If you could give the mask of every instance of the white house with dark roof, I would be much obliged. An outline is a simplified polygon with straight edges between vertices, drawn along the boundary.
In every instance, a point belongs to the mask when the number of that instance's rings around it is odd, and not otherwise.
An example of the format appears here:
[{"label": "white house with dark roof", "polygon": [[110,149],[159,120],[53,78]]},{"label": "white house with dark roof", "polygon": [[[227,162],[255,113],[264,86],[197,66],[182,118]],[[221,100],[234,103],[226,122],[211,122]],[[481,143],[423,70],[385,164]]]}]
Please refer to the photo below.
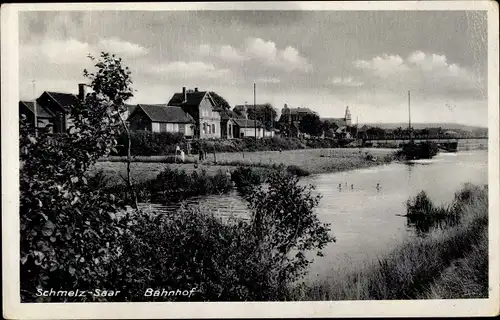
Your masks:
[{"label": "white house with dark roof", "polygon": [[153,132],[164,132],[181,133],[187,137],[194,137],[194,132],[195,122],[192,116],[179,107],[172,106],[168,106],[165,104],[138,104],[127,119],[131,130],[141,130]]},{"label": "white house with dark roof", "polygon": [[181,108],[194,119],[194,137],[202,139],[215,138],[222,138],[221,127],[221,116],[219,107],[215,102],[207,91],[199,91],[197,87],[193,90],[187,90],[186,87],[182,87],[182,92],[174,94],[168,103],[168,106]]}]

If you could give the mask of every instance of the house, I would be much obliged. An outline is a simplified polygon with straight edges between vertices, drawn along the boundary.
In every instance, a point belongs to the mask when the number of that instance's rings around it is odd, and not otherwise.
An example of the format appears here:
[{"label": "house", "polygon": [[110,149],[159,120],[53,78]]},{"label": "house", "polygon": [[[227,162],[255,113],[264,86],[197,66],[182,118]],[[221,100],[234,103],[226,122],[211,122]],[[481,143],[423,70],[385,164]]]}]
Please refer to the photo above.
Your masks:
[{"label": "house", "polygon": [[131,130],[141,130],[153,132],[170,132],[174,133],[178,132],[187,137],[193,137],[194,131],[195,121],[192,116],[179,107],[169,106],[165,104],[138,104],[133,110],[127,120]]},{"label": "house", "polygon": [[289,108],[286,103],[281,111],[281,115],[278,122],[281,129],[284,135],[291,137],[297,137],[301,136],[300,127],[300,122],[305,115],[310,114],[315,114],[315,112],[308,108],[298,107],[300,108]]},{"label": "house", "polygon": [[[193,90],[187,90],[184,86],[181,93],[175,93],[170,100],[167,105],[173,107],[179,107],[192,117],[194,121],[194,131],[193,136],[200,139],[217,138],[221,138],[221,116],[217,105],[211,97],[209,93],[205,91],[199,91],[197,87]],[[223,129],[227,132],[227,128]]]},{"label": "house", "polygon": [[41,128],[46,127],[50,125],[50,131],[53,132],[54,128],[54,115],[48,110],[43,107],[44,106],[39,105],[33,101],[27,102],[29,101],[19,101],[19,114],[20,120],[22,115],[26,116],[28,122],[34,127],[35,115],[35,109],[36,107],[37,128]]},{"label": "house", "polygon": [[217,109],[220,114],[221,118],[221,138],[228,139],[237,138],[239,135],[238,127],[234,119],[241,119],[242,116],[233,111],[229,110],[225,110],[218,108]]},{"label": "house", "polygon": [[[71,107],[77,103],[79,99],[77,95],[73,94],[48,91],[44,91],[36,100],[37,123],[37,127],[52,124],[52,132],[57,133],[61,133],[66,131],[71,126],[72,122],[70,118],[71,111]],[[19,110],[20,114],[25,114],[34,124],[34,118],[35,106],[34,102],[23,102],[22,100],[19,104]],[[80,94],[84,94],[83,85],[79,85]]]},{"label": "house", "polygon": [[251,137],[264,138],[264,128],[261,122],[257,120],[255,120],[236,118],[238,119],[232,119],[235,124],[234,137],[237,138]]},{"label": "house", "polygon": [[[82,83],[78,84],[78,94],[66,93],[50,91],[44,91],[36,100],[36,107],[38,127],[52,125],[51,131],[54,133],[62,133],[69,129],[72,124],[71,113],[72,106],[76,105],[79,101],[84,100],[87,94],[87,85]],[[35,102],[33,102],[19,101],[19,115],[25,114],[32,123],[34,123]],[[126,119],[136,106],[125,104],[127,109],[122,116],[123,119]]]}]

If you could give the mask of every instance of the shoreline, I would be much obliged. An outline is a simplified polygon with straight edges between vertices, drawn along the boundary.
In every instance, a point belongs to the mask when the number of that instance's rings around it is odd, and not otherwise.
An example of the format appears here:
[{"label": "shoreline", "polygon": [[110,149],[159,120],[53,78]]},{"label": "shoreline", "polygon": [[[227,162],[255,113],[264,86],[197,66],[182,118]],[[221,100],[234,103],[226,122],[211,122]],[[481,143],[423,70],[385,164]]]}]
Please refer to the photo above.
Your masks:
[{"label": "shoreline", "polygon": [[379,256],[375,262],[367,262],[354,269],[334,269],[324,274],[321,279],[306,280],[291,288],[293,301],[353,300],[398,300],[402,299],[485,298],[488,294],[488,195],[487,188],[470,185],[459,192],[470,192],[470,199],[460,203],[461,220],[458,224],[441,229],[437,228],[429,232],[423,237],[408,238],[389,253]]},{"label": "shoreline", "polygon": [[[168,156],[132,157],[131,169],[134,180],[139,181],[151,179],[162,170],[167,167],[174,169],[183,169],[188,173],[205,169],[210,174],[214,174],[219,170],[233,170],[240,166],[250,167],[263,170],[270,169],[282,164],[286,167],[297,167],[311,174],[333,173],[368,168],[391,163],[395,161],[393,149],[363,148],[324,148],[320,149],[305,149],[280,151],[260,151],[240,153],[216,153],[216,162],[210,157],[214,154],[207,154],[207,159],[199,163],[196,169],[194,158],[190,157],[183,163],[171,163],[174,157]],[[126,157],[112,157],[104,159],[99,159],[91,170],[95,171],[102,169],[109,176],[124,176],[126,169]],[[369,161],[368,156],[372,157]]]}]

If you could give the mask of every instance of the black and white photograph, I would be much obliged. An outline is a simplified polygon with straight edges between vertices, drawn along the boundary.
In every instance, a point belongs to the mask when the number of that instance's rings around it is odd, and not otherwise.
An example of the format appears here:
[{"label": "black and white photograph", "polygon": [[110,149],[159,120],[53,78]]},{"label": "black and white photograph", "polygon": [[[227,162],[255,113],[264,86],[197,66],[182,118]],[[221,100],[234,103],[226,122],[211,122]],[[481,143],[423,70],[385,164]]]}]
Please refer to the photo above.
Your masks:
[{"label": "black and white photograph", "polygon": [[2,5],[2,206],[4,318],[12,319],[246,317],[494,315],[499,313],[498,154],[499,141],[498,66],[498,3],[486,1],[404,2],[163,3],[38,4]]}]

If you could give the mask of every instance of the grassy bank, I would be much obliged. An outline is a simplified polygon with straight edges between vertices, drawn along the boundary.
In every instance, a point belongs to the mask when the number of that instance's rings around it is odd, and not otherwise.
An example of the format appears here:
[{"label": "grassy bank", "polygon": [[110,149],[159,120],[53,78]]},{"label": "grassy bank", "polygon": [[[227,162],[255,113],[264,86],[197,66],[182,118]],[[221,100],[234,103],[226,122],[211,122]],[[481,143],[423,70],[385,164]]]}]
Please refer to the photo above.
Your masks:
[{"label": "grassy bank", "polygon": [[357,270],[346,270],[334,271],[325,279],[309,284],[304,284],[294,289],[292,296],[292,300],[377,300],[443,298],[486,298],[488,290],[488,256],[487,252],[488,204],[487,188],[466,187],[471,189],[471,197],[461,202],[456,209],[460,210],[460,221],[453,226],[433,229],[424,237],[411,238],[389,254],[379,258],[376,263],[368,263]]},{"label": "grassy bank", "polygon": [[[200,163],[197,169],[194,165],[194,157],[186,157],[186,164],[172,163],[172,156],[134,157],[131,167],[133,180],[140,181],[153,179],[166,167],[173,169],[183,169],[189,174],[202,168],[210,174],[215,174],[219,169],[232,171],[238,166],[251,166],[262,170],[271,169],[279,165],[287,167],[294,167],[297,171],[301,170],[312,174],[330,172],[336,172],[364,168],[391,162],[394,158],[394,150],[386,149],[366,149],[344,148],[337,148],[333,149],[310,149],[282,151],[234,152],[216,153],[216,165],[212,154],[208,154],[207,159]],[[125,177],[126,171],[125,157],[108,157],[94,166],[93,171],[102,170],[111,177],[118,181],[123,180],[119,177]]]}]

